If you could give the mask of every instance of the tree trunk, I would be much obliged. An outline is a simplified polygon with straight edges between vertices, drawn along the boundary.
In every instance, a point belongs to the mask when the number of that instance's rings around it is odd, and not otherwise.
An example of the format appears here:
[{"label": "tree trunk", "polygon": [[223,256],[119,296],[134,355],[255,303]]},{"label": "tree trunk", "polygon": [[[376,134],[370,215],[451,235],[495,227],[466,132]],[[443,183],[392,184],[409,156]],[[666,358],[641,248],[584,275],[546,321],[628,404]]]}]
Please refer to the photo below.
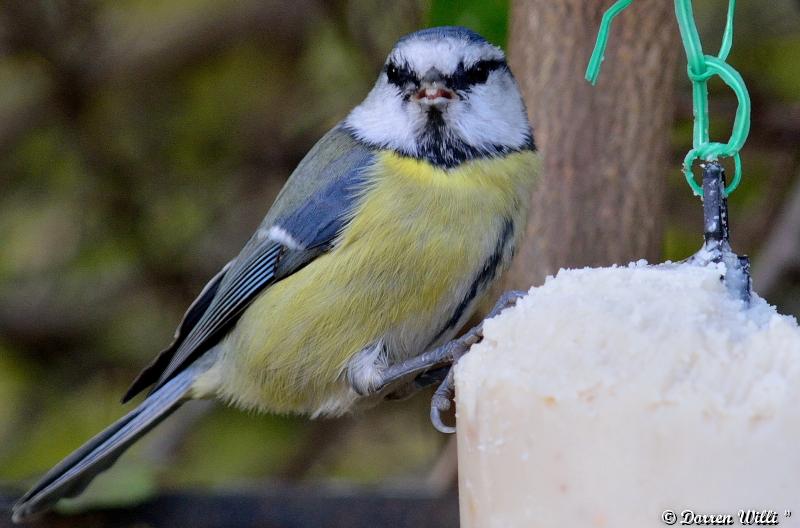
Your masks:
[{"label": "tree trunk", "polygon": [[672,2],[665,0],[638,0],[614,20],[599,82],[594,88],[583,77],[604,10],[612,4],[612,0],[516,0],[511,8],[510,59],[527,103],[537,146],[543,155],[543,175],[532,198],[531,211],[525,239],[506,280],[506,287],[526,289],[562,267],[609,265],[639,259],[659,260],[661,252],[665,178],[680,177],[678,159],[667,161],[675,94],[675,76],[682,51]]}]

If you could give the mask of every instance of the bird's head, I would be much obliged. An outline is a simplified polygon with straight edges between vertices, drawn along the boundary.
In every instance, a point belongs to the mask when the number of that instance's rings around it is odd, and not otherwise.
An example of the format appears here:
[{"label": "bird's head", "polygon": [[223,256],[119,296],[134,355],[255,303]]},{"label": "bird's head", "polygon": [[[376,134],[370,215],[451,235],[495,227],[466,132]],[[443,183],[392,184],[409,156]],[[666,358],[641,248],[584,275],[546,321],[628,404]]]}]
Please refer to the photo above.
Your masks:
[{"label": "bird's head", "polygon": [[345,124],[358,139],[374,146],[394,150],[403,155],[424,159],[436,165],[450,168],[468,160],[533,148],[533,141],[524,103],[502,50],[468,29],[457,27],[438,27],[415,32],[400,39],[390,53],[374,86],[364,101],[350,113]]}]

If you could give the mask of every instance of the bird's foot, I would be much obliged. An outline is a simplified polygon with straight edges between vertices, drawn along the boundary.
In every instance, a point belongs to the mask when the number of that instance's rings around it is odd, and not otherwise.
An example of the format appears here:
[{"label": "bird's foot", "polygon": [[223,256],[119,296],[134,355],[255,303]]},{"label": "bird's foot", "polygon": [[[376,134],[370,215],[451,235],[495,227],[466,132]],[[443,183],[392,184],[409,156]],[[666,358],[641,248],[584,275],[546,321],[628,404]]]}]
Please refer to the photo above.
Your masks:
[{"label": "bird's foot", "polygon": [[453,398],[455,393],[454,376],[454,370],[452,366],[444,380],[435,391],[431,401],[430,419],[434,427],[439,431],[446,434],[453,434],[456,430],[455,426],[445,424],[442,418],[442,413],[448,412],[451,408]]},{"label": "bird's foot", "polygon": [[[433,395],[431,402],[431,421],[435,428],[442,433],[455,433],[455,426],[446,425],[442,418],[442,414],[450,410],[455,392],[454,377],[454,367],[463,355],[467,354],[471,346],[483,340],[483,321],[459,338],[448,343],[443,347],[448,347],[451,359],[449,371],[446,376]],[[486,319],[491,319],[507,308],[515,305],[527,292],[513,290],[504,293],[489,313]]]},{"label": "bird's foot", "polygon": [[527,291],[517,290],[510,290],[502,294],[500,298],[485,319],[491,319],[507,308],[515,306],[518,301],[527,295]]}]

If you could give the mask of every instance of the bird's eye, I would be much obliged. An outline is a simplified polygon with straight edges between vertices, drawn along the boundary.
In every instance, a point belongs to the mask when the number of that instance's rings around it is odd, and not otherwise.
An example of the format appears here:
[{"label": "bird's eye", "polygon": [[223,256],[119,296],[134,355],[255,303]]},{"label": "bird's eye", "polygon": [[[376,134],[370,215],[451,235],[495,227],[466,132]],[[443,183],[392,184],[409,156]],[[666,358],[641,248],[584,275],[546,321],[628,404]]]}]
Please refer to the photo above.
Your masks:
[{"label": "bird's eye", "polygon": [[493,68],[490,67],[489,61],[480,61],[466,71],[468,84],[481,84],[486,82],[490,72]]},{"label": "bird's eye", "polygon": [[500,59],[501,60],[482,60],[476,63],[467,69],[462,69],[463,80],[468,86],[486,83],[491,72],[506,67],[506,64],[504,60]]},{"label": "bird's eye", "polygon": [[391,63],[386,66],[385,71],[389,82],[399,87],[403,87],[408,83],[414,81],[414,76],[405,68]]}]

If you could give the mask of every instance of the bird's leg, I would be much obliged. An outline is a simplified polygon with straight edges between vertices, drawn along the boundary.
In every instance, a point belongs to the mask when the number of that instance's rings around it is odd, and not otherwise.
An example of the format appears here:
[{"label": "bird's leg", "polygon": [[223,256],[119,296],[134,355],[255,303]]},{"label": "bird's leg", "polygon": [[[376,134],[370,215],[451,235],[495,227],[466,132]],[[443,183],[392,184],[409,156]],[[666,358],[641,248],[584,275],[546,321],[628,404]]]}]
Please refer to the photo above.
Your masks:
[{"label": "bird's leg", "polygon": [[[375,393],[380,392],[388,386],[412,375],[416,374],[421,376],[436,367],[451,365],[467,352],[471,346],[481,341],[483,334],[483,321],[461,336],[439,347],[409,359],[403,362],[391,365],[381,373],[381,380],[373,386],[370,392]],[[518,299],[524,296],[527,292],[517,291],[510,291],[503,294],[500,299],[489,313],[487,319],[494,317],[506,308],[515,305]],[[429,381],[419,380],[423,383],[419,387],[424,388],[437,380]]]},{"label": "bird's leg", "polygon": [[[447,375],[435,392],[431,401],[431,420],[435,428],[442,433],[455,433],[455,427],[446,425],[442,419],[442,413],[448,411],[451,406],[451,402],[455,392],[454,377],[454,370],[453,368],[458,361],[468,350],[468,348],[454,358],[451,364]],[[484,320],[493,318],[505,309],[514,305],[527,293],[523,291],[512,290],[504,293]],[[470,330],[467,334],[475,333],[480,336],[477,342],[481,340],[483,336],[483,321]]]},{"label": "bird's leg", "polygon": [[[442,432],[453,432],[455,429],[444,424],[441,419],[441,413],[450,409],[450,401],[454,393],[454,383],[452,366],[475,344],[483,339],[483,321],[459,337],[437,348],[398,364],[391,365],[382,372],[380,381],[372,387],[371,393],[377,393],[389,386],[411,376],[417,375],[412,381],[387,395],[391,399],[402,398],[433,384],[441,382],[433,397],[431,404],[431,418],[435,427]],[[514,304],[527,293],[517,290],[504,293],[488,315],[488,320]]]},{"label": "bird's leg", "polygon": [[[383,370],[380,381],[373,385],[371,392],[376,393],[397,382],[414,375],[419,379],[434,368],[446,366],[451,364],[474,344],[480,341],[482,337],[482,325],[481,323],[457,339],[451,341],[439,347],[399,363],[393,364]],[[423,388],[436,382],[436,380],[426,383],[424,377],[419,388]]]},{"label": "bird's leg", "polygon": [[420,374],[409,382],[400,386],[387,394],[383,399],[390,400],[400,400],[408,398],[425,389],[433,385],[438,385],[442,383],[446,377],[449,371],[449,365],[437,367]]}]

